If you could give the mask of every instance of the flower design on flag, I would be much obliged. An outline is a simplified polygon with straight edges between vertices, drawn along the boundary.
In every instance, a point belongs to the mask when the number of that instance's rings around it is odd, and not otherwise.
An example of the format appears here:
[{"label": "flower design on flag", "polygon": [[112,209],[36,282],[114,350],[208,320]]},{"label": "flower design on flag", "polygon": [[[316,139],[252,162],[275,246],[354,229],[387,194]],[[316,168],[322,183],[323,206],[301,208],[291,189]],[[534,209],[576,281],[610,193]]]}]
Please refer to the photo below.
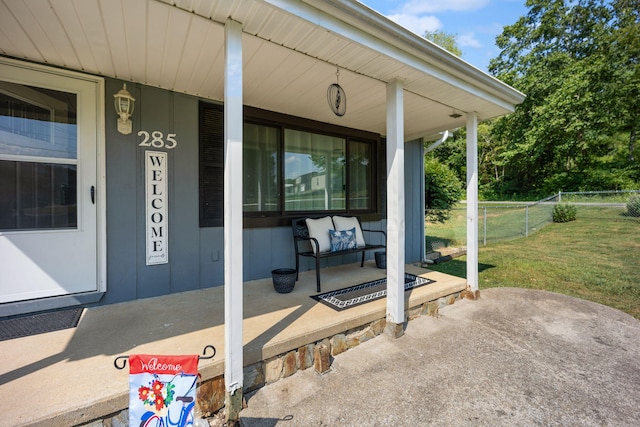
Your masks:
[{"label": "flower design on flag", "polygon": [[138,389],[138,398],[146,405],[155,409],[156,413],[158,413],[169,406],[173,400],[175,392],[174,390],[175,385],[170,382],[164,383],[157,378],[149,383],[149,386],[140,386]]},{"label": "flower design on flag", "polygon": [[156,410],[159,411],[161,411],[164,406],[164,400],[162,396],[160,395],[161,396],[156,395],[155,402],[154,402]]},{"label": "flower design on flag", "polygon": [[164,386],[164,384],[158,380],[154,380],[152,384],[152,388],[153,392],[157,395],[161,393]]},{"label": "flower design on flag", "polygon": [[147,400],[149,396],[150,391],[151,391],[148,387],[142,386],[138,388],[139,398],[139,399],[143,401],[143,402]]}]

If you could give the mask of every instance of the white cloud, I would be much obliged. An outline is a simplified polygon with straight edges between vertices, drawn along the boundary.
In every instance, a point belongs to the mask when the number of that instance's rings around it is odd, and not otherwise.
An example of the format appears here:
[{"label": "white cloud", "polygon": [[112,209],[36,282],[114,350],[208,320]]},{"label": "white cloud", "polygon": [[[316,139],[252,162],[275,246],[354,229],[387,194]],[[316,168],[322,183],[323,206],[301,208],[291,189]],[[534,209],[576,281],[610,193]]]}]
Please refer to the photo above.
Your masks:
[{"label": "white cloud", "polygon": [[482,8],[488,4],[490,0],[409,0],[400,9],[402,14],[413,15],[419,15],[447,11],[461,11],[476,10]]},{"label": "white cloud", "polygon": [[439,19],[434,16],[421,16],[402,14],[395,14],[386,17],[389,19],[417,34],[423,36],[426,31],[436,31],[443,27]]},{"label": "white cloud", "polygon": [[465,47],[480,48],[484,45],[478,40],[473,32],[457,36],[457,44],[461,47]]},{"label": "white cloud", "polygon": [[[417,34],[423,36],[426,31],[437,31],[443,29],[443,25],[439,18],[433,15],[434,13],[450,11],[463,11],[476,10],[484,7],[488,4],[490,0],[408,0],[394,10],[398,12],[385,16],[389,19]],[[479,47],[479,43],[473,36],[464,41],[468,42],[467,46]]]}]

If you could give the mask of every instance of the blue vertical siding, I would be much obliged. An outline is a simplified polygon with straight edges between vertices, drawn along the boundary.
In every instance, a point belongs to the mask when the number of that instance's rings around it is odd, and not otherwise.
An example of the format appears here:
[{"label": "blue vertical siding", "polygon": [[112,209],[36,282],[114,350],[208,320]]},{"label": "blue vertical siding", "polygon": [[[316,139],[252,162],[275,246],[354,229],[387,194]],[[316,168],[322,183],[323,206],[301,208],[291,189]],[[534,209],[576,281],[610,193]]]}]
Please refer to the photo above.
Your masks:
[{"label": "blue vertical siding", "polygon": [[[106,79],[106,105],[107,255],[107,292],[101,303],[106,304],[224,285],[224,240],[222,227],[199,228],[199,181],[198,98],[142,85],[128,84],[127,88],[136,99],[132,135],[122,135],[116,131],[116,117],[111,96],[122,87],[122,81]],[[148,149],[168,152],[168,166],[169,264],[146,266],[144,151]],[[274,268],[295,267],[295,258],[290,227],[244,229],[244,281],[269,277]],[[406,145],[406,226],[407,232],[406,253],[408,262],[420,261],[422,255],[420,210],[423,202],[419,184],[422,177],[421,143],[417,141]],[[137,136],[139,130],[175,133],[178,146],[173,149],[139,147],[141,138]],[[323,267],[359,262],[357,254],[321,260]],[[364,228],[385,230],[385,220],[363,223]],[[301,259],[301,271],[314,270],[314,259]],[[367,255],[367,259],[373,259],[373,253]]]},{"label": "blue vertical siding", "polygon": [[423,165],[423,149],[422,140],[409,142],[405,144],[405,252],[406,263],[412,263],[422,261],[423,253],[424,225],[422,219],[424,208],[424,195],[422,189],[422,181],[424,180]]}]

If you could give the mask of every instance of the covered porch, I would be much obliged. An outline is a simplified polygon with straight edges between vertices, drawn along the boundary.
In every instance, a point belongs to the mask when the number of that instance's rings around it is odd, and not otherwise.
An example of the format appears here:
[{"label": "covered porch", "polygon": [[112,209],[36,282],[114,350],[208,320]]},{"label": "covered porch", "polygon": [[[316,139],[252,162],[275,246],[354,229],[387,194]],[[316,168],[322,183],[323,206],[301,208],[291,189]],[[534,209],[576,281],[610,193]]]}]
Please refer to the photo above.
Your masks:
[{"label": "covered porch", "polygon": [[[85,309],[77,328],[58,331],[0,342],[0,349],[5,361],[0,372],[0,400],[4,402],[3,417],[15,426],[38,425],[80,425],[101,419],[107,419],[128,408],[128,368],[119,371],[113,366],[116,357],[133,353],[166,354],[200,354],[206,345],[214,345],[218,354],[211,360],[201,360],[199,366],[202,383],[224,374],[225,350],[224,327],[224,287],[215,288]],[[339,334],[350,332],[385,318],[386,304],[385,298],[338,312],[310,298],[315,294],[315,275],[313,271],[302,272],[293,292],[286,294],[276,293],[269,278],[243,283],[244,310],[243,333],[245,389],[255,388],[287,374],[267,367],[270,361],[306,346],[315,344]],[[467,287],[464,279],[430,271],[415,265],[405,265],[405,272],[430,278],[436,282],[405,292],[407,319],[426,313],[426,304],[452,295],[456,296]],[[360,268],[359,263],[323,269],[323,290],[333,290],[384,277],[385,271],[377,268],[372,260]]]},{"label": "covered porch", "polygon": [[[79,165],[93,168],[78,196],[96,229],[88,242],[95,251],[90,272],[96,279],[89,290],[107,306],[87,309],[78,329],[0,343],[7,360],[0,395],[15,403],[8,418],[25,425],[62,416],[60,425],[88,421],[126,406],[126,373],[113,370],[112,358],[131,351],[178,354],[199,352],[209,343],[219,349],[215,359],[200,366],[205,379],[225,374],[228,406],[238,412],[247,378],[242,370],[249,365],[377,319],[396,326],[392,336],[401,336],[408,309],[430,300],[429,291],[444,296],[468,288],[477,291],[477,122],[510,113],[525,96],[421,37],[406,30],[355,0],[131,0],[116,2],[103,0],[94,2],[49,2],[41,8],[17,2],[0,5],[4,32],[0,32],[0,53],[27,67],[22,61],[39,64],[38,77],[73,71],[69,79],[81,80],[90,74],[106,81],[96,83],[93,145],[97,153]],[[379,136],[384,165],[371,172],[384,191],[371,186],[366,213],[387,230],[387,271],[336,266],[323,271],[323,289],[339,288],[386,275],[388,297],[338,314],[310,299],[313,273],[302,272],[300,283],[291,295],[275,295],[268,279],[246,281],[251,249],[245,242],[263,239],[269,252],[279,254],[285,236],[281,228],[292,213],[283,208],[269,213],[276,223],[248,230],[243,195],[243,120],[247,107]],[[463,126],[467,127],[468,280],[440,277],[435,284],[411,291],[408,301],[403,295],[403,272],[411,268],[405,247],[412,230],[421,230],[416,240],[423,241],[424,221],[416,215],[424,210],[421,172],[422,155],[415,155],[405,166],[406,146],[437,138],[440,132]],[[199,160],[198,100],[212,101],[224,107],[223,150],[223,218],[214,226],[199,224],[200,182],[194,166]],[[151,150],[135,137],[156,132],[178,138],[161,153],[174,163],[168,170],[169,261],[150,263],[145,250],[148,220],[142,213],[148,208],[145,161]],[[111,104],[113,91],[128,82],[137,100],[131,136],[116,131],[116,117]],[[327,87],[338,80],[349,101],[346,115],[335,115],[327,104]],[[57,298],[43,298],[32,311],[68,306],[75,293]],[[13,396],[33,396],[37,385],[48,391],[38,395],[41,411],[34,410],[30,398],[21,403]],[[224,274],[216,284],[211,277],[221,270]],[[340,212],[353,216],[348,204]],[[127,297],[132,302],[109,304]],[[23,161],[10,153],[9,161]]]}]

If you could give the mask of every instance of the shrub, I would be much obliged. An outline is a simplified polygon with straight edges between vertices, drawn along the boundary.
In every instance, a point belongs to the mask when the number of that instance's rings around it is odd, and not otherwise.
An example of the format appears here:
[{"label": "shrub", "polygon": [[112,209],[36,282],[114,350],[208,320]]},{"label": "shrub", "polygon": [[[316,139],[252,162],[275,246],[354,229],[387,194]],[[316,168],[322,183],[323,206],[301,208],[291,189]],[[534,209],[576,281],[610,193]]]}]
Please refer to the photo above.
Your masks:
[{"label": "shrub", "polygon": [[635,217],[640,217],[640,194],[632,194],[629,198],[626,205],[627,209],[627,215]]},{"label": "shrub", "polygon": [[451,209],[460,199],[464,195],[463,185],[452,170],[447,166],[436,159],[428,156],[425,160],[425,198],[426,208],[431,210],[428,216],[430,221],[444,222],[451,214]]},{"label": "shrub", "polygon": [[574,205],[567,203],[560,203],[555,205],[552,215],[553,217],[553,222],[558,223],[568,222],[576,220],[577,209]]}]

